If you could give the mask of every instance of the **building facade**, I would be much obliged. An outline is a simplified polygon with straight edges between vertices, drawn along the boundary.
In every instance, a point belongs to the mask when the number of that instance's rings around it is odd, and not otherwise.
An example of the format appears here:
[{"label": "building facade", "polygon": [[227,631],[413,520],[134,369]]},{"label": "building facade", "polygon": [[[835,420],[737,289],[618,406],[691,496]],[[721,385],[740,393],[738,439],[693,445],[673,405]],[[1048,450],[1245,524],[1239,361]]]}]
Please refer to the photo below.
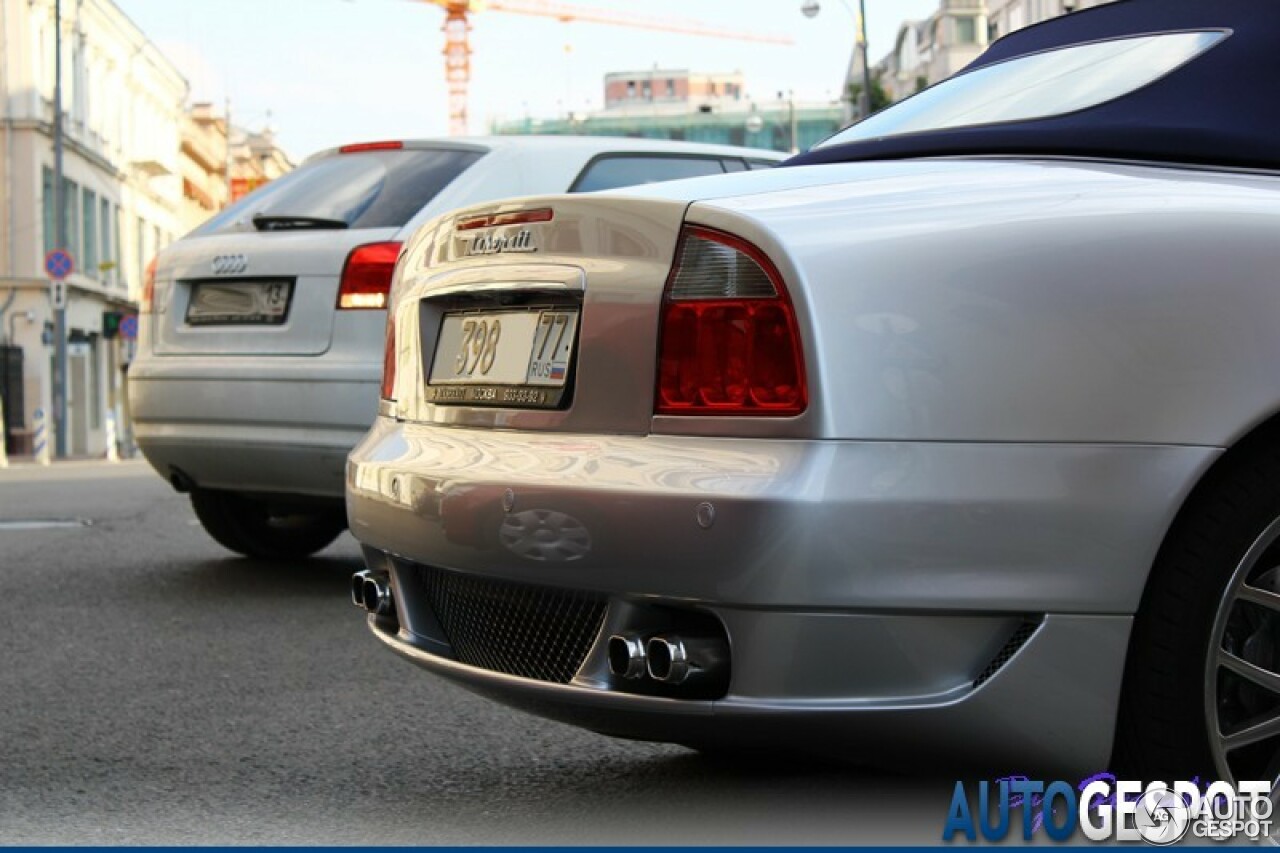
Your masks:
[{"label": "building facade", "polygon": [[843,111],[840,102],[798,102],[781,92],[772,98],[749,98],[741,72],[720,74],[696,73],[687,70],[655,68],[647,71],[610,73],[605,76],[605,109],[558,118],[495,122],[490,131],[496,134],[590,135],[668,139],[752,147],[784,151],[804,150],[838,130],[842,125]]},{"label": "building facade", "polygon": [[989,8],[989,38],[994,40],[1024,27],[1066,14],[1111,2],[1113,0],[987,0]]},{"label": "building facade", "polygon": [[[957,73],[978,57],[993,41],[1018,29],[1056,17],[1107,3],[1113,0],[941,0],[938,9],[925,20],[905,21],[900,24],[892,49],[872,66],[872,76],[879,84],[890,102],[900,100]],[[855,55],[849,69],[847,85],[860,86],[862,77],[861,56]]]},{"label": "building facade", "polygon": [[[892,49],[872,66],[872,79],[877,81],[890,102],[900,100],[961,70],[985,51],[989,43],[988,0],[941,0],[937,9],[927,19],[901,22]],[[862,83],[862,64],[860,52],[855,52],[847,77],[846,86],[860,88]]]},{"label": "building facade", "polygon": [[116,332],[115,323],[135,311],[147,261],[182,232],[180,137],[188,85],[180,73],[110,0],[80,0],[62,3],[63,245],[58,247],[54,178],[54,107],[55,9],[53,0],[0,0],[0,105],[3,109],[0,170],[4,200],[0,207],[0,329],[9,363],[21,360],[18,388],[5,386],[10,451],[30,452],[37,411],[44,412],[50,444],[53,448],[53,312],[43,260],[50,249],[65,248],[74,258],[74,270],[67,280],[67,451],[72,455],[104,454],[113,423],[118,434],[126,419],[122,368],[130,358],[132,342]]},{"label": "building facade", "polygon": [[230,155],[226,118],[215,115],[212,105],[208,103],[197,103],[184,113],[180,141],[179,165],[182,182],[182,197],[179,213],[182,234],[198,226],[227,204],[230,192],[228,173]]},{"label": "building facade", "polygon": [[281,176],[292,169],[295,165],[285,152],[276,143],[273,130],[268,126],[256,132],[232,126],[230,142],[230,201],[234,202],[255,189]]}]

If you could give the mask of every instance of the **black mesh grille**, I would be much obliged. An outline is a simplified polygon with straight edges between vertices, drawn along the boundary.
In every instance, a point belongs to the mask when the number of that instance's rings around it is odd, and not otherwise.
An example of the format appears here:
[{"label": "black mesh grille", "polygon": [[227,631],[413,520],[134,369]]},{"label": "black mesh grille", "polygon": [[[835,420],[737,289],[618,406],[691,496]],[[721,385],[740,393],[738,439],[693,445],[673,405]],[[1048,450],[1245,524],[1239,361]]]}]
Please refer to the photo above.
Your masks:
[{"label": "black mesh grille", "polygon": [[458,660],[465,664],[522,677],[557,683],[569,683],[581,666],[604,622],[606,600],[594,594],[493,580],[425,567],[419,568],[427,600]]},{"label": "black mesh grille", "polygon": [[1040,624],[1033,622],[1024,622],[1017,628],[1009,639],[983,671],[974,681],[974,688],[979,687],[993,676],[1003,667],[1030,638]]}]

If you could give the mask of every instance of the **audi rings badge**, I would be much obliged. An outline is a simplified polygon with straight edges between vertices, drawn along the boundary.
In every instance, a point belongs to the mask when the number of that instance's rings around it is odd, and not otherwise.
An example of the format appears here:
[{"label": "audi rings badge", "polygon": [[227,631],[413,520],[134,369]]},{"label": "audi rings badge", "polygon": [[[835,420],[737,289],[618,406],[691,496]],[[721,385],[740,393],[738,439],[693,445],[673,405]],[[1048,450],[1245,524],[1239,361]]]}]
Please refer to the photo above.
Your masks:
[{"label": "audi rings badge", "polygon": [[212,273],[219,275],[225,275],[243,273],[247,268],[248,264],[246,255],[241,254],[216,255],[211,262]]}]

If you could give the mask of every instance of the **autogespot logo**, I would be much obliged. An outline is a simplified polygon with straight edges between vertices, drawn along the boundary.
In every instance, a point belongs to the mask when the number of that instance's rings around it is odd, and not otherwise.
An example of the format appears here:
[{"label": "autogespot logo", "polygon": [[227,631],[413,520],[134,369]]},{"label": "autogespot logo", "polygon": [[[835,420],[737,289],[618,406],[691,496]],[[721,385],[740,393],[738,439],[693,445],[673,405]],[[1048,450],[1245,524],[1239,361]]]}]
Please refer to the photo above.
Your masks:
[{"label": "autogespot logo", "polygon": [[975,798],[962,781],[956,784],[941,839],[951,841],[958,833],[973,842],[979,837],[995,843],[1006,839],[1015,821],[1021,824],[1022,839],[1029,842],[1041,830],[1050,840],[1061,842],[1071,840],[1078,830],[1088,840],[1099,842],[1142,840],[1157,846],[1171,845],[1191,835],[1196,840],[1224,841],[1242,836],[1254,841],[1270,836],[1272,811],[1271,784],[1265,781],[1242,781],[1236,785],[1217,781],[1204,788],[1198,780],[1143,783],[1118,779],[1104,772],[1074,785],[1064,781],[1044,782],[1017,775],[978,783]]}]

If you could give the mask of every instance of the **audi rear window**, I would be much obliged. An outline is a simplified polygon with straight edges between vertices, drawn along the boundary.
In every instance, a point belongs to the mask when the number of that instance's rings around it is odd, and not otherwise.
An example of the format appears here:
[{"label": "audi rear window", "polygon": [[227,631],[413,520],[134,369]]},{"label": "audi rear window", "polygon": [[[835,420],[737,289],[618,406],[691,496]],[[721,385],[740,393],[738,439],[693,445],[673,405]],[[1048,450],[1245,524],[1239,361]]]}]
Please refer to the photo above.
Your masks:
[{"label": "audi rear window", "polygon": [[401,227],[452,181],[483,156],[483,151],[460,148],[376,150],[339,154],[315,160],[265,185],[194,230],[193,236],[256,230],[264,221],[273,223],[272,228],[288,227],[291,222],[306,227],[363,228]]}]

